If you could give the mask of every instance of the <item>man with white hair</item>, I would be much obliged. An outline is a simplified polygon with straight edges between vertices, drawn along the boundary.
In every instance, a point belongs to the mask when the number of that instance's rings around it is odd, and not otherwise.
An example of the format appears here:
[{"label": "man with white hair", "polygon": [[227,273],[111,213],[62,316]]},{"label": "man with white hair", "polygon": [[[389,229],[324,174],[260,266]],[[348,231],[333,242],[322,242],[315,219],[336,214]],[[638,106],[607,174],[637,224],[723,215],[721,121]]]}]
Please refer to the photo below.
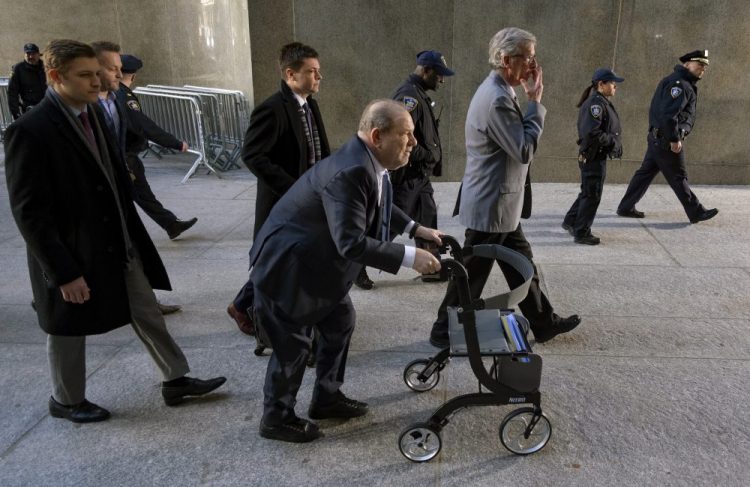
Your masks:
[{"label": "man with white hair", "polygon": [[[531,210],[531,194],[529,170],[543,127],[546,110],[541,103],[543,90],[542,69],[537,62],[535,50],[536,40],[534,35],[520,28],[504,28],[496,33],[489,43],[489,60],[492,70],[477,90],[470,104],[465,125],[467,163],[455,214],[466,228],[464,245],[498,244],[519,252],[532,261],[533,254],[520,225],[520,218],[529,218]],[[553,308],[539,286],[539,277],[534,265],[534,274],[527,296],[519,305],[538,343],[547,341],[559,334],[570,331],[581,322],[577,314],[563,319],[553,312]],[[430,335],[430,342],[439,349],[448,346],[448,319],[446,307],[458,305],[458,296],[455,284],[451,281]],[[479,298],[492,268],[492,261],[488,259],[467,257],[465,263],[468,274],[472,298]],[[506,264],[498,262],[510,287],[515,289],[524,279]],[[528,99],[527,111],[523,113],[518,103],[514,88],[521,85]]]}]

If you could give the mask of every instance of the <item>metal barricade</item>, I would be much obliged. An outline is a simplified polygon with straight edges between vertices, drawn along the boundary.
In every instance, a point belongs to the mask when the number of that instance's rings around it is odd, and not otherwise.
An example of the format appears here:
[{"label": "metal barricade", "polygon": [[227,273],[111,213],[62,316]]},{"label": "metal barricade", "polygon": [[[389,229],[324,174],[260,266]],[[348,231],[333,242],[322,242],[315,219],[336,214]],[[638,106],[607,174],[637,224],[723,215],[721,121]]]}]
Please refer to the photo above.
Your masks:
[{"label": "metal barricade", "polygon": [[229,156],[231,164],[238,167],[237,160],[239,158],[245,134],[249,124],[252,107],[242,91],[204,87],[189,85],[185,85],[182,89],[201,92],[214,93],[219,96],[222,108],[222,116],[224,120],[224,126],[227,131],[224,135],[225,140],[234,147]]},{"label": "metal barricade", "polygon": [[190,97],[196,100],[201,108],[204,131],[206,152],[212,167],[215,167],[223,170],[226,165],[226,161],[227,147],[222,135],[225,131],[220,114],[219,97],[213,94],[188,92],[177,87],[157,87],[148,86],[136,88],[135,93],[137,94],[151,92]]},{"label": "metal barricade", "polygon": [[217,118],[214,125],[219,127],[219,131],[213,134],[214,149],[223,146],[221,153],[217,155],[216,163],[220,164],[221,170],[227,170],[239,166],[236,161],[239,158],[245,131],[249,123],[249,105],[242,91],[192,86],[188,85],[181,87],[148,84],[147,88],[152,89],[211,96],[216,98],[218,102],[218,110],[215,114]]},{"label": "metal barricade", "polygon": [[10,112],[8,93],[8,86],[9,80],[8,78],[0,77],[0,137],[4,133],[7,127],[13,122],[13,118]]},{"label": "metal barricade", "polygon": [[139,98],[144,113],[160,126],[182,140],[188,143],[189,147],[188,152],[196,154],[198,158],[184,177],[181,182],[185,183],[202,164],[218,177],[222,177],[212,165],[207,152],[205,122],[202,112],[200,97],[191,96],[185,96],[137,88],[135,91]]}]

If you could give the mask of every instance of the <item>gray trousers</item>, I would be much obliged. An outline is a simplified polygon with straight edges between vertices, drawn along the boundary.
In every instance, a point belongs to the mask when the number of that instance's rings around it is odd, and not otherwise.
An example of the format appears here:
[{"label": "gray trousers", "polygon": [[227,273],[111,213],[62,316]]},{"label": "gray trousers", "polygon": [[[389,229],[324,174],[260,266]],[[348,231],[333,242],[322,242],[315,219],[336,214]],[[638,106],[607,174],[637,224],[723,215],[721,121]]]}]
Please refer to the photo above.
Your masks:
[{"label": "gray trousers", "polygon": [[[133,329],[144,345],[162,374],[165,381],[171,380],[184,376],[189,370],[187,360],[179,347],[167,330],[165,322],[158,308],[154,292],[144,273],[141,261],[133,257],[129,270],[125,274]],[[86,375],[85,354],[85,336],[63,336],[47,335],[47,350],[53,388],[53,398],[63,405],[72,405],[82,402],[85,398]]]}]

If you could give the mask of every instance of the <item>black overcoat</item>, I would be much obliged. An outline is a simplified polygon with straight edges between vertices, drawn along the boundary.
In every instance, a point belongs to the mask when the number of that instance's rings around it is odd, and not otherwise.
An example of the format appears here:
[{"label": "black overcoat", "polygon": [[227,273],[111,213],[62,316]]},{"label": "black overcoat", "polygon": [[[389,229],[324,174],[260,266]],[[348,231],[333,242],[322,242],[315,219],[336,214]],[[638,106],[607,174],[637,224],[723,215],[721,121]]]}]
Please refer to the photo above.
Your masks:
[{"label": "black overcoat", "polygon": [[[299,104],[292,91],[285,82],[281,81],[281,89],[254,109],[245,137],[241,157],[252,173],[258,178],[256,202],[254,236],[258,233],[273,207],[295,182],[308,168],[308,147],[299,111]],[[321,115],[316,101],[311,96],[306,99],[318,128],[321,150],[321,159],[330,156],[330,149]]]},{"label": "black overcoat", "polygon": [[[132,189],[121,154],[108,134],[101,110],[95,105],[89,105],[89,112],[97,117],[105,139],[97,141],[100,147],[104,144],[112,162],[116,191],[112,189],[108,179],[81,135],[75,130],[59,107],[48,96],[33,110],[24,115],[8,128],[4,136],[6,176],[12,214],[27,245],[29,271],[40,326],[46,332],[53,335],[78,336],[103,333],[129,323],[131,319],[125,282],[125,268],[128,256],[116,199],[120,200],[128,232],[153,288],[171,289],[165,268],[133,205]],[[91,291],[91,299],[82,305],[64,302],[59,287],[80,277],[84,277]]]}]

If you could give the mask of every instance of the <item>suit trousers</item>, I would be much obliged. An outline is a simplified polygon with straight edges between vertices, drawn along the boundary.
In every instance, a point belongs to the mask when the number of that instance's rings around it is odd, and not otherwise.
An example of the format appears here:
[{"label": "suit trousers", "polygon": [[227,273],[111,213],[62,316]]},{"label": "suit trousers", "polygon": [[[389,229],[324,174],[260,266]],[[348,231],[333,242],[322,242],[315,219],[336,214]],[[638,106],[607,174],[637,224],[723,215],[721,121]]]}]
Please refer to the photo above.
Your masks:
[{"label": "suit trousers", "polygon": [[[137,258],[133,258],[125,275],[133,328],[137,336],[145,346],[151,357],[161,372],[164,381],[176,379],[185,375],[189,372],[188,362],[180,348],[169,333],[164,320],[158,308],[153,290],[144,273],[141,261]],[[85,398],[86,375],[85,354],[85,336],[65,336],[47,335],[47,350],[53,388],[53,396],[60,404],[71,405],[82,402]]]},{"label": "suit trousers", "polygon": [[[295,418],[296,397],[301,384],[313,338],[313,326],[300,324],[295,322],[268,297],[256,290],[254,307],[256,319],[266,332],[273,350],[268,365],[264,388],[264,403],[263,422],[268,425],[279,425],[290,421]],[[344,380],[348,350],[355,323],[355,312],[350,298],[347,294],[342,300],[333,307],[330,313],[314,325],[318,332],[318,342],[316,355],[316,379],[312,396],[312,404],[324,404],[334,400]]]},{"label": "suit trousers", "polygon": [[564,218],[564,223],[573,227],[575,237],[584,237],[591,233],[590,229],[595,218],[601,200],[606,173],[606,157],[602,159],[592,161],[585,163],[579,162],[581,174],[581,191]]},{"label": "suit trousers", "polygon": [[[515,231],[502,233],[489,233],[466,229],[464,246],[471,246],[483,244],[497,244],[518,252],[528,258],[534,269],[533,275],[526,298],[518,304],[523,314],[529,321],[531,330],[536,334],[544,331],[560,319],[553,311],[552,306],[540,288],[537,269],[533,262],[533,256],[530,245],[525,236],[520,223]],[[491,259],[469,256],[464,259],[464,265],[467,271],[471,295],[472,299],[479,299],[492,269],[493,263]],[[452,279],[448,285],[446,294],[439,308],[437,320],[433,326],[433,331],[444,331],[448,329],[448,321],[447,306],[458,306],[458,294],[455,283]],[[507,264],[497,261],[509,286],[515,288],[523,283],[522,276]]]},{"label": "suit trousers", "polygon": [[655,139],[652,135],[648,135],[648,148],[641,166],[634,174],[618,207],[618,211],[631,211],[644,195],[656,175],[661,171],[670,186],[681,203],[688,218],[693,219],[706,210],[700,203],[696,195],[691,190],[688,182],[684,148],[680,153],[676,154],[670,150],[669,143],[661,139]]},{"label": "suit trousers", "polygon": [[[393,203],[416,222],[423,226],[431,228],[437,228],[437,208],[434,198],[434,191],[429,178],[421,173],[415,177],[405,179],[398,184],[393,184]],[[434,252],[435,245],[431,242],[418,238],[415,241],[416,246],[420,248],[430,249]],[[397,236],[395,233],[391,232],[391,240]]]},{"label": "suit trousers", "polygon": [[164,207],[157,199],[150,187],[145,174],[145,169],[142,161],[136,154],[127,154],[127,163],[135,178],[133,182],[134,192],[134,202],[140,206],[147,215],[165,230],[177,221],[176,215]]}]

